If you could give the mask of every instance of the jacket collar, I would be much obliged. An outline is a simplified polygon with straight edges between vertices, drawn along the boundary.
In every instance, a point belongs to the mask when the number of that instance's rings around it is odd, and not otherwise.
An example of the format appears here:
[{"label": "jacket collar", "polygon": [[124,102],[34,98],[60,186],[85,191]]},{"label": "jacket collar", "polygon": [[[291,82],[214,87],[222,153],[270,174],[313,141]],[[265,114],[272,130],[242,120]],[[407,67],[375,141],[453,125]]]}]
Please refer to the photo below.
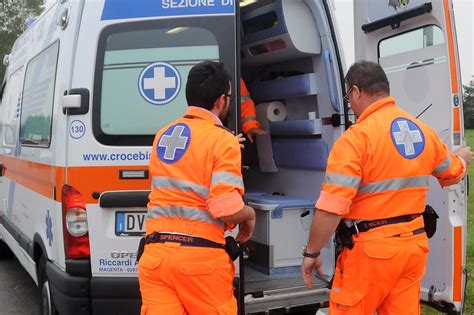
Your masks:
[{"label": "jacket collar", "polygon": [[220,119],[213,113],[203,108],[194,106],[188,106],[188,110],[186,114],[187,115],[194,116],[202,119],[214,124],[221,126],[223,125]]},{"label": "jacket collar", "polygon": [[361,122],[373,113],[380,109],[381,108],[388,106],[395,106],[396,102],[394,98],[389,96],[381,99],[371,104],[365,109],[357,120],[357,123]]}]

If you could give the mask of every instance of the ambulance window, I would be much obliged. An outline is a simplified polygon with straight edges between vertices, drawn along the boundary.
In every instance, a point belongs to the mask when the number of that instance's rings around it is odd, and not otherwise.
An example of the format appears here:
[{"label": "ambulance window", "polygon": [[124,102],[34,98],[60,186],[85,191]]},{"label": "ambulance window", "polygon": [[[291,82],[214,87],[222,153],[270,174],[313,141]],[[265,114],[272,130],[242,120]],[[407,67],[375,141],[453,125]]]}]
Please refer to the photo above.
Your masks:
[{"label": "ambulance window", "polygon": [[33,59],[28,64],[26,70],[22,101],[20,122],[20,141],[22,145],[33,146],[49,147],[51,139],[52,115],[57,65],[59,46],[59,42],[56,42]]},{"label": "ambulance window", "polygon": [[379,58],[381,58],[412,51],[436,45],[444,43],[444,35],[441,29],[435,25],[430,25],[424,27],[381,40],[379,44]]},{"label": "ambulance window", "polygon": [[111,27],[103,32],[99,41],[98,62],[96,69],[96,83],[94,91],[93,126],[94,135],[102,144],[119,145],[151,145],[157,131],[186,112],[188,106],[185,95],[185,88],[188,73],[192,66],[204,60],[221,60],[232,70],[222,56],[225,52],[230,60],[235,60],[235,40],[229,32],[233,24],[227,25],[227,35],[225,31],[226,19],[217,23],[212,19],[176,19],[172,21],[129,23]]}]

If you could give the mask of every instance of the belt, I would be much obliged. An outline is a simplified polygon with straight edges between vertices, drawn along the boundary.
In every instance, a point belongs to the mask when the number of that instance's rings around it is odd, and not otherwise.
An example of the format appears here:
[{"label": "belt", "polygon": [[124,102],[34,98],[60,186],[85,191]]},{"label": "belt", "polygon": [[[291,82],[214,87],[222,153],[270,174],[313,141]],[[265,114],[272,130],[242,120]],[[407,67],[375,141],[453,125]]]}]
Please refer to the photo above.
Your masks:
[{"label": "belt", "polygon": [[352,221],[353,225],[350,227],[351,235],[353,235],[361,233],[377,227],[398,223],[409,222],[422,215],[420,214],[412,214],[410,215],[406,215],[395,217],[390,218],[373,220],[369,221],[362,221],[360,222]]},{"label": "belt", "polygon": [[145,244],[155,243],[159,243],[174,242],[179,243],[183,246],[200,247],[206,247],[224,249],[225,245],[202,238],[183,234],[163,233],[154,232],[146,236]]}]

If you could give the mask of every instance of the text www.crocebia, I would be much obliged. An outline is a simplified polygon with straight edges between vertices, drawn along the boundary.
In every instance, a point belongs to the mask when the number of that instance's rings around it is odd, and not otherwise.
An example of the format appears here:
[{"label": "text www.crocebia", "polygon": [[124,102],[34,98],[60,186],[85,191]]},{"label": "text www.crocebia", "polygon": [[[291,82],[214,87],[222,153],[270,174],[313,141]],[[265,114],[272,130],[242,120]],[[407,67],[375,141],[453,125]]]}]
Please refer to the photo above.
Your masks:
[{"label": "text www.crocebia", "polygon": [[150,159],[150,152],[147,151],[143,152],[140,152],[133,153],[109,153],[111,154],[105,153],[83,153],[83,161],[142,161]]}]

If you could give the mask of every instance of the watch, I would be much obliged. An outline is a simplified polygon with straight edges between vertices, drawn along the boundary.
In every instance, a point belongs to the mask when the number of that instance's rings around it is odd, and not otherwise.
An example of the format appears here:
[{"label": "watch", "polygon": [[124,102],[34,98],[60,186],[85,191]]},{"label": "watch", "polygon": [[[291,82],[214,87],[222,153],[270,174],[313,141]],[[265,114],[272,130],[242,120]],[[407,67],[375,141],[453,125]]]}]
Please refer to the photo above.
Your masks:
[{"label": "watch", "polygon": [[311,253],[307,252],[307,247],[306,245],[303,247],[302,256],[310,258],[315,258],[319,257],[320,253],[321,252]]}]

